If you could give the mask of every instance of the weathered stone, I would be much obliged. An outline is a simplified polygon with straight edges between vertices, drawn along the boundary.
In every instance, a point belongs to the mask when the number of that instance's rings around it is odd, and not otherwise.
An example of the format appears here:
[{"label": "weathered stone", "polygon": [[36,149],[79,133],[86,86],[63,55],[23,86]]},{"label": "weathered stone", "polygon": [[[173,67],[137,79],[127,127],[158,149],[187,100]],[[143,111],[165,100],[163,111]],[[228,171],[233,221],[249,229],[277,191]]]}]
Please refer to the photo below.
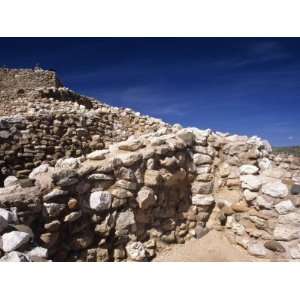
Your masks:
[{"label": "weathered stone", "polygon": [[32,259],[37,258],[41,258],[46,259],[48,256],[48,249],[41,247],[38,246],[34,248],[26,253],[26,255],[27,255]]},{"label": "weathered stone", "polygon": [[249,208],[246,202],[244,201],[241,201],[237,202],[232,205],[232,209],[236,212],[246,212],[250,209]]},{"label": "weathered stone", "polygon": [[230,174],[231,170],[231,168],[229,164],[227,163],[223,163],[219,165],[219,171],[220,175],[222,178],[226,177]]},{"label": "weathered stone", "polygon": [[209,155],[196,153],[196,154],[193,155],[193,160],[195,164],[195,165],[199,165],[208,164],[212,163],[212,157],[210,156]]},{"label": "weathered stone", "polygon": [[129,258],[134,261],[144,261],[146,257],[146,251],[144,245],[140,242],[131,242],[126,245],[126,251]]},{"label": "weathered stone", "polygon": [[192,145],[195,139],[195,134],[194,136],[193,132],[187,130],[187,129],[183,129],[178,132],[177,131],[177,136],[182,140],[188,145]]},{"label": "weathered stone", "polygon": [[155,204],[157,200],[157,197],[152,189],[148,187],[143,187],[138,193],[136,199],[140,208],[143,209],[147,209]]},{"label": "weathered stone", "polygon": [[294,259],[300,259],[300,244],[298,243],[294,245],[293,244],[290,248],[289,246],[289,252],[290,256]]},{"label": "weathered stone", "polygon": [[243,175],[252,175],[257,174],[258,170],[259,170],[256,166],[252,165],[242,165],[240,168],[240,174]]},{"label": "weathered stone", "polygon": [[262,192],[265,194],[275,198],[283,198],[287,196],[288,194],[288,189],[286,185],[279,181],[275,181],[277,182],[271,182],[267,183],[262,186]]},{"label": "weathered stone", "polygon": [[133,212],[130,210],[126,210],[128,211],[120,212],[118,215],[116,221],[116,229],[117,231],[121,231],[125,229],[128,229],[130,226],[135,224],[135,220]]},{"label": "weathered stone", "polygon": [[65,204],[51,203],[44,203],[44,205],[47,215],[52,218],[54,217],[58,217],[61,213],[66,207],[66,205]]},{"label": "weathered stone", "polygon": [[191,188],[192,194],[210,194],[212,192],[213,186],[213,182],[204,182],[196,181],[192,183],[192,187]]},{"label": "weathered stone", "polygon": [[33,169],[29,175],[29,178],[35,180],[33,179],[37,179],[35,178],[42,173],[46,173],[48,171],[49,167],[49,165],[47,164],[41,164],[41,165]]},{"label": "weathered stone", "polygon": [[277,224],[274,230],[273,235],[273,236],[275,240],[284,241],[289,241],[295,239],[300,238],[300,232],[299,227],[296,227],[292,225],[286,224]]},{"label": "weathered stone", "polygon": [[273,209],[272,208],[274,204],[274,201],[272,199],[261,196],[257,196],[256,200],[255,200],[257,205],[261,208],[269,209]]},{"label": "weathered stone", "polygon": [[295,209],[295,207],[292,201],[290,200],[284,200],[286,201],[282,201],[275,205],[275,210],[280,214],[285,214]]},{"label": "weathered stone", "polygon": [[6,177],[6,178],[3,183],[4,187],[6,187],[13,186],[18,184],[18,178],[14,176],[10,176]]},{"label": "weathered stone", "polygon": [[65,222],[70,223],[74,222],[80,218],[82,214],[81,211],[75,211],[65,216],[64,221]]},{"label": "weathered stone", "polygon": [[29,262],[31,261],[29,257],[23,253],[16,251],[12,251],[6,254],[1,258],[0,257],[0,262]]},{"label": "weathered stone", "polygon": [[90,194],[89,203],[91,209],[98,211],[107,210],[109,209],[111,205],[112,199],[111,193],[107,191],[97,191]]},{"label": "weathered stone", "polygon": [[105,159],[106,154],[110,153],[109,152],[108,150],[95,150],[97,151],[92,152],[87,155],[87,159],[92,160],[101,160]]},{"label": "weathered stone", "polygon": [[130,198],[134,197],[133,196],[133,193],[125,189],[116,187],[110,190],[110,191],[113,196],[121,199]]},{"label": "weathered stone", "polygon": [[246,201],[251,201],[255,200],[258,194],[254,192],[249,191],[251,190],[245,189],[243,193]]},{"label": "weathered stone", "polygon": [[296,226],[300,226],[300,213],[296,212],[291,212],[284,215],[280,215],[278,218],[278,223],[283,224],[292,224]]},{"label": "weathered stone", "polygon": [[248,245],[248,250],[249,254],[260,257],[265,257],[267,255],[267,251],[263,244],[256,242],[250,241]]},{"label": "weathered stone", "polygon": [[56,168],[65,168],[74,169],[78,167],[79,167],[80,163],[80,159],[72,157],[64,159],[60,159],[56,162],[55,167]]},{"label": "weathered stone", "polygon": [[129,167],[140,161],[143,158],[142,154],[138,153],[131,153],[129,154],[120,156],[119,158],[121,162],[125,167]]},{"label": "weathered stone", "polygon": [[7,223],[11,223],[12,222],[17,221],[16,218],[12,212],[2,208],[0,208],[0,217],[2,217]]},{"label": "weathered stone", "polygon": [[56,188],[54,189],[50,192],[47,194],[43,196],[43,200],[46,202],[62,197],[68,195],[69,192],[67,191]]},{"label": "weathered stone", "polygon": [[271,168],[271,161],[267,158],[266,157],[262,158],[261,160],[259,160],[258,164],[259,168],[263,171],[268,169]]},{"label": "weathered stone", "polygon": [[96,254],[96,261],[99,262],[105,262],[109,261],[109,254],[108,249],[100,248],[98,248]]},{"label": "weathered stone", "polygon": [[202,195],[198,194],[193,196],[192,197],[192,204],[195,205],[200,205],[198,206],[205,205],[203,206],[212,205],[215,201],[215,200],[212,195]]},{"label": "weathered stone", "polygon": [[264,244],[265,248],[269,249],[270,250],[275,252],[279,252],[281,253],[285,252],[285,249],[279,242],[272,240],[268,241],[267,240]]},{"label": "weathered stone", "polygon": [[52,176],[52,177],[56,185],[63,187],[67,187],[76,184],[79,180],[78,175],[75,170],[66,168],[67,169],[55,169],[55,171]]},{"label": "weathered stone", "polygon": [[89,176],[88,177],[89,180],[100,180],[109,181],[113,181],[114,179],[113,177],[106,174],[99,173],[96,173],[92,174]]},{"label": "weathered stone", "polygon": [[115,186],[131,191],[136,191],[137,189],[137,183],[128,181],[123,179],[118,180],[115,184]]},{"label": "weathered stone", "polygon": [[162,180],[162,178],[159,171],[153,170],[148,170],[148,168],[145,172],[144,177],[144,184],[147,186],[152,187],[159,186],[161,184]]},{"label": "weathered stone", "polygon": [[258,191],[262,184],[262,181],[260,177],[259,176],[249,175],[243,175],[240,177],[242,184],[242,188],[247,189],[251,191]]},{"label": "weathered stone", "polygon": [[120,150],[131,151],[135,151],[143,147],[143,143],[139,140],[128,140],[119,144],[119,148]]},{"label": "weathered stone", "polygon": [[8,252],[13,251],[19,248],[28,242],[29,242],[30,238],[30,236],[28,233],[17,231],[11,231],[11,232],[3,234],[2,237],[2,248],[4,252]]}]

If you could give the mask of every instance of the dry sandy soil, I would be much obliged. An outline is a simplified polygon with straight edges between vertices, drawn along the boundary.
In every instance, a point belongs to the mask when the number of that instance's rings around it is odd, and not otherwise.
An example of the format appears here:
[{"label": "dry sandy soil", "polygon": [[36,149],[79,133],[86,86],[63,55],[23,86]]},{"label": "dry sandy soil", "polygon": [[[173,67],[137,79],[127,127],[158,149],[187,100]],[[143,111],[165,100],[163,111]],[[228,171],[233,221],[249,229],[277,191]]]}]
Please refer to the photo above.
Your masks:
[{"label": "dry sandy soil", "polygon": [[227,262],[250,261],[262,261],[254,257],[248,255],[246,251],[239,247],[231,244],[222,233],[215,230],[211,230],[211,231],[199,240],[193,240],[189,241],[184,244],[180,244],[172,246],[168,249],[160,253],[153,261],[160,262]]}]

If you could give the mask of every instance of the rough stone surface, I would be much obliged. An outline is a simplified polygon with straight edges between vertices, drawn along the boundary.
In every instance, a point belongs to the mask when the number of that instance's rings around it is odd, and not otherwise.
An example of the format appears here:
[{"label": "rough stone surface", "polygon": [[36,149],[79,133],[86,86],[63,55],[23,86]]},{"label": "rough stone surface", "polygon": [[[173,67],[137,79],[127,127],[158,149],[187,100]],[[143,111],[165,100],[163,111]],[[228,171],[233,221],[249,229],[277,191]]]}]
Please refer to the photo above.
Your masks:
[{"label": "rough stone surface", "polygon": [[109,209],[111,205],[112,199],[111,193],[110,193],[107,191],[96,191],[98,192],[94,192],[90,195],[89,202],[90,208],[97,211],[100,211]]},{"label": "rough stone surface", "polygon": [[4,252],[8,252],[13,251],[19,248],[23,245],[27,243],[30,239],[30,235],[27,233],[19,231],[11,231],[11,232],[3,234],[2,237],[2,249]]},{"label": "rough stone surface", "polygon": [[288,189],[286,185],[281,182],[271,182],[262,186],[262,192],[267,195],[271,196],[275,198],[282,198],[287,196],[288,194]]}]

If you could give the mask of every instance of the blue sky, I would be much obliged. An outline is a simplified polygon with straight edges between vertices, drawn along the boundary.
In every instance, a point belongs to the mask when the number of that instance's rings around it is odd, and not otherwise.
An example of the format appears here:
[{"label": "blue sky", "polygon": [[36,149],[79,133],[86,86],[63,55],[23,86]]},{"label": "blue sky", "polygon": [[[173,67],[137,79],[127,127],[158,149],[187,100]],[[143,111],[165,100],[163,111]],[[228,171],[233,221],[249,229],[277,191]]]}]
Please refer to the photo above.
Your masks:
[{"label": "blue sky", "polygon": [[41,67],[55,69],[65,85],[76,91],[99,99],[111,105],[132,108],[142,113],[161,118],[168,122],[241,134],[262,136],[267,139],[274,145],[300,145],[300,38],[9,38],[0,38],[0,66],[13,67],[32,67],[38,63]]}]

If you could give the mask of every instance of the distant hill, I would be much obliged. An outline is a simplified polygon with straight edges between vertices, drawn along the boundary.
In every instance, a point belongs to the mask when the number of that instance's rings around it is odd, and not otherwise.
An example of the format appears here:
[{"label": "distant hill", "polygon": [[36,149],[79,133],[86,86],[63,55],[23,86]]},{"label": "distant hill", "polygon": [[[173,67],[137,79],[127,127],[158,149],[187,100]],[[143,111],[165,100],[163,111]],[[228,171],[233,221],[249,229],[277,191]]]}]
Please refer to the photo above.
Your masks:
[{"label": "distant hill", "polygon": [[295,156],[300,157],[300,146],[290,146],[288,147],[273,147],[273,152],[276,153],[286,153],[291,154]]}]

